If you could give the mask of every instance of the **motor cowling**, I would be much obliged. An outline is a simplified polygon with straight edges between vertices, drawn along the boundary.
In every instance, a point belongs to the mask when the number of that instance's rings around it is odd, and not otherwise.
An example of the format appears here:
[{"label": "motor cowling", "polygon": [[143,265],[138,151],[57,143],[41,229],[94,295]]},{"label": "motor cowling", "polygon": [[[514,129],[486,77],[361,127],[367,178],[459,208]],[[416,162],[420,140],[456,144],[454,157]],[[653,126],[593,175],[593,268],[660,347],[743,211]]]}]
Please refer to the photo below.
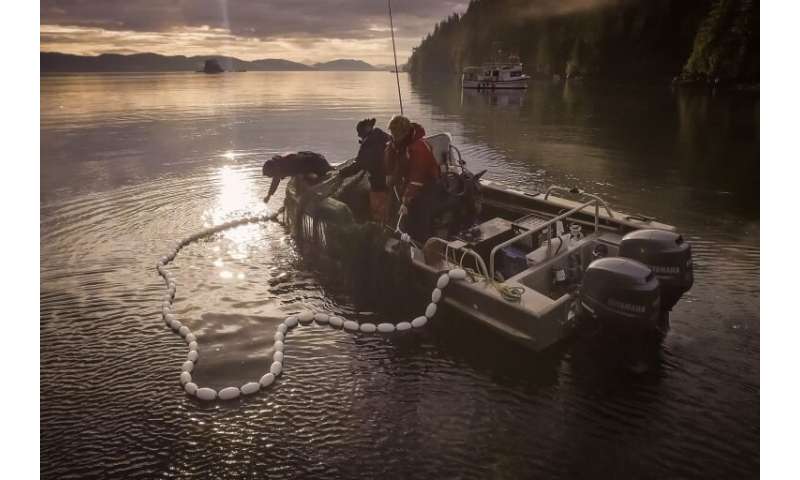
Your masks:
[{"label": "motor cowling", "polygon": [[666,311],[670,311],[684,293],[690,289],[693,283],[693,269],[690,244],[684,240],[680,234],[665,230],[645,229],[631,232],[624,236],[620,243],[619,256],[634,259],[648,266],[658,279],[661,291],[661,308]]},{"label": "motor cowling", "polygon": [[656,327],[661,308],[659,282],[657,278],[647,266],[633,259],[618,257],[608,257],[595,260],[586,269],[579,292],[582,310],[591,316],[611,326],[618,326],[626,329],[635,328],[647,329]]}]

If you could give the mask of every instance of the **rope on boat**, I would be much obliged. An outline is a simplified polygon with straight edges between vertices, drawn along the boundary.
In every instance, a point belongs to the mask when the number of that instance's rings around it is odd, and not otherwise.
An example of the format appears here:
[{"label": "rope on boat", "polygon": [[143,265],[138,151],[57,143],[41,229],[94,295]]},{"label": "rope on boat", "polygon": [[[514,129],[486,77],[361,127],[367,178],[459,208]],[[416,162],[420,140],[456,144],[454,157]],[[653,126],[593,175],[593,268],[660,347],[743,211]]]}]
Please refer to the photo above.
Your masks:
[{"label": "rope on boat", "polygon": [[[512,303],[520,303],[525,292],[524,287],[515,287],[503,284],[495,279],[489,277],[487,272],[465,267],[463,263],[467,253],[464,252],[457,263],[460,270],[464,270],[473,280],[476,278],[482,278],[488,285],[497,290],[501,297],[506,301]],[[411,238],[409,234],[405,232],[400,228],[404,215],[400,214],[394,232],[400,235],[402,241],[410,244],[422,250],[423,246],[419,244]],[[444,260],[449,261],[449,247],[446,243],[445,249]],[[455,254],[453,258],[455,264]],[[476,265],[479,270],[480,266]],[[395,196],[397,194],[395,189]]]},{"label": "rope on boat", "polygon": [[[457,263],[459,268],[464,270],[473,281],[477,278],[483,279],[488,285],[496,289],[502,298],[506,301],[512,303],[520,303],[526,290],[522,287],[515,287],[504,284],[490,277],[488,272],[485,271],[485,264],[483,269],[476,263],[475,269],[464,266],[464,260],[467,255],[465,250],[457,262],[455,260],[455,252],[453,255],[453,263]],[[449,245],[445,244],[445,250],[443,258],[446,262],[450,262]]]},{"label": "rope on boat", "polygon": [[[175,248],[157,262],[156,269],[166,283],[167,291],[162,304],[162,316],[167,326],[183,337],[188,347],[187,359],[182,363],[179,381],[188,395],[204,401],[229,400],[245,395],[251,395],[270,386],[283,371],[285,341],[289,331],[301,324],[308,325],[314,323],[352,332],[373,333],[391,333],[424,327],[435,315],[444,290],[450,282],[467,279],[467,272],[461,268],[452,269],[440,275],[431,294],[431,300],[424,313],[409,322],[391,323],[360,323],[335,315],[307,310],[290,315],[278,326],[274,338],[274,350],[268,370],[256,381],[251,381],[239,386],[229,386],[218,390],[208,387],[201,387],[193,381],[191,373],[199,360],[200,352],[197,338],[188,327],[180,322],[173,310],[173,306],[177,285],[173,274],[165,267],[175,259],[182,248],[200,239],[219,232],[248,223],[276,221],[284,210],[282,206],[278,211],[269,215],[247,217],[217,225],[190,236],[179,242]],[[408,234],[402,233],[401,240],[407,243],[412,242]]]}]

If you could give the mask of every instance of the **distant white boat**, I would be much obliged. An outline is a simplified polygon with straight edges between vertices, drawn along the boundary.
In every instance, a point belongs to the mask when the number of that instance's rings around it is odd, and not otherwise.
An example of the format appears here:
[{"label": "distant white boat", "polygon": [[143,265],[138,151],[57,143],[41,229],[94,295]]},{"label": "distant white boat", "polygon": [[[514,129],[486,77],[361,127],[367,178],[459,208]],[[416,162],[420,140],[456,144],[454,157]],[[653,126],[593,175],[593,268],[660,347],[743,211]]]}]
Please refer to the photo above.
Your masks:
[{"label": "distant white boat", "polygon": [[470,66],[465,68],[462,74],[462,88],[467,89],[485,89],[489,90],[504,89],[527,89],[528,80],[532,77],[523,73],[523,65],[519,62],[491,62],[479,67]]}]

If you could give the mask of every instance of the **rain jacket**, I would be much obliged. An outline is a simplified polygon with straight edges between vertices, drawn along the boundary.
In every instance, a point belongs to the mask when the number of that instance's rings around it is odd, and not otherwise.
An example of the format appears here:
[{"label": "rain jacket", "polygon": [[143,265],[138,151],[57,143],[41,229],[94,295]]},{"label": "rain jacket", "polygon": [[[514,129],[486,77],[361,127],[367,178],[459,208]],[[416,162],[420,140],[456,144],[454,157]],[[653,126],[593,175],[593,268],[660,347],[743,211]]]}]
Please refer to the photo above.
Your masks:
[{"label": "rain jacket", "polygon": [[354,163],[342,169],[340,173],[344,177],[349,177],[363,170],[368,172],[371,189],[371,191],[376,192],[386,191],[386,174],[384,162],[384,151],[387,144],[391,139],[389,135],[379,128],[373,128],[362,142]]},{"label": "rain jacket", "polygon": [[402,141],[387,148],[387,171],[392,172],[396,183],[403,190],[402,201],[407,206],[415,198],[422,188],[437,181],[440,175],[439,166],[428,144],[424,141],[425,131],[421,125],[412,122],[412,129],[409,135]]}]

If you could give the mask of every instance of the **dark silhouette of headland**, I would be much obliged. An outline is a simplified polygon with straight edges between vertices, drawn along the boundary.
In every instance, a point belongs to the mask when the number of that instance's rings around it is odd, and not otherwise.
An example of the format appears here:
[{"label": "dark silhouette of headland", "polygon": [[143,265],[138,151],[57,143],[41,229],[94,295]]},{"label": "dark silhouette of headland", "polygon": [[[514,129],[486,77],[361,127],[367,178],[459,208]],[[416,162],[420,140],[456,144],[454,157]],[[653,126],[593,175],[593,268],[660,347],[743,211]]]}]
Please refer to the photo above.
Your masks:
[{"label": "dark silhouette of headland", "polygon": [[[104,54],[97,56],[84,56],[52,52],[40,52],[40,73],[90,72],[158,72],[185,71],[210,73],[256,71],[372,71],[379,69],[361,60],[349,59],[340,59],[308,65],[283,59],[274,59],[242,60],[235,57],[215,55],[194,56],[190,57],[180,55],[168,56],[151,53],[129,54]],[[218,66],[221,72],[207,71],[208,67],[215,71]]]}]

